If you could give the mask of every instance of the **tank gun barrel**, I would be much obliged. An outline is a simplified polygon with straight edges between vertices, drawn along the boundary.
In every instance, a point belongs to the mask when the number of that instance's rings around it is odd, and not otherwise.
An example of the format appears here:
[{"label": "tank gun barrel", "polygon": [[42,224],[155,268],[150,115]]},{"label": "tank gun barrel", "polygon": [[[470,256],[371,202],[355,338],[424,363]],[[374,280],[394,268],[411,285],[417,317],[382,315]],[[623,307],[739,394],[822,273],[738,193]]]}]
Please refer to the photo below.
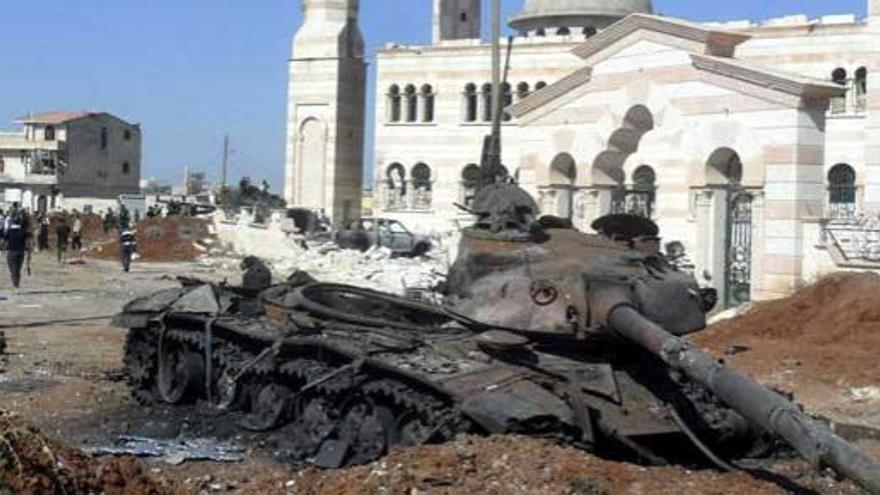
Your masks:
[{"label": "tank gun barrel", "polygon": [[784,440],[806,460],[819,467],[827,466],[856,482],[873,494],[880,494],[880,463],[831,431],[828,427],[813,419],[784,397],[766,388],[750,377],[725,367],[706,352],[695,348],[644,317],[630,305],[621,304],[611,309],[606,318],[607,325],[619,334],[657,356],[672,368],[707,387],[729,406],[754,423],[767,429]]}]

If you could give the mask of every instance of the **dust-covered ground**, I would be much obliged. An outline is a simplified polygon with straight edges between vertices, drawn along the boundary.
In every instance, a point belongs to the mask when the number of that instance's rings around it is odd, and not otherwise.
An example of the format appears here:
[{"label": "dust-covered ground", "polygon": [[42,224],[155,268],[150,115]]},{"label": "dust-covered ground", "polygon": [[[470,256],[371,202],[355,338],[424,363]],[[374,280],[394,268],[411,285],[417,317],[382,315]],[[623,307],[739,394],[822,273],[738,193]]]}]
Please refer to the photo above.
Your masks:
[{"label": "dust-covered ground", "polygon": [[[53,493],[53,482],[70,478],[77,482],[66,493],[106,493],[403,494],[727,494],[856,494],[857,488],[811,472],[800,463],[779,464],[772,474],[696,472],[676,467],[648,468],[605,461],[575,449],[560,447],[541,440],[514,437],[462,438],[452,444],[394,451],[382,461],[366,466],[336,471],[295,468],[273,458],[275,447],[284,441],[284,430],[268,435],[250,434],[236,427],[236,416],[221,416],[198,406],[176,410],[143,408],[130,401],[121,365],[125,333],[109,325],[109,317],[131,298],[175,285],[174,276],[185,276],[234,281],[239,275],[193,263],[159,264],[134,263],[132,273],[124,274],[116,262],[87,259],[80,264],[58,265],[49,253],[33,257],[32,274],[17,293],[11,289],[5,270],[0,271],[0,324],[6,332],[9,356],[0,377],[0,410],[7,411],[0,421],[0,472],[15,479],[20,473],[31,485],[16,485],[11,493]],[[735,322],[721,324],[695,339],[721,355],[733,344],[750,349],[725,358],[733,364],[798,394],[812,411],[869,427],[880,427],[878,398],[872,396],[877,371],[861,373],[862,362],[829,367],[851,356],[868,356],[875,341],[860,339],[851,353],[838,342],[853,337],[853,331],[842,331],[822,341],[783,332],[761,333],[761,313],[737,327]],[[229,463],[147,459],[90,459],[74,449],[107,445],[122,435],[162,438],[210,438],[243,448],[243,461]],[[807,307],[830,304],[843,290],[839,287],[820,293]],[[869,280],[851,292],[880,294],[880,282]],[[876,443],[862,442],[862,447],[879,454]],[[19,465],[6,454],[11,448],[20,459]],[[802,341],[800,352],[791,339]]]}]

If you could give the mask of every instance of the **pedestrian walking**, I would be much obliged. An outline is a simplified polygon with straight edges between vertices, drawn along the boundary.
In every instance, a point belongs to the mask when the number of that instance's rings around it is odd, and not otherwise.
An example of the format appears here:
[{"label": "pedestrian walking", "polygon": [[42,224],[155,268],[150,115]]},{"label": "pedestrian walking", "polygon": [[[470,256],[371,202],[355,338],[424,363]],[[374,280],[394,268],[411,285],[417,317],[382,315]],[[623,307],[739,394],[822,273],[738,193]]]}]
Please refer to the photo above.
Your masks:
[{"label": "pedestrian walking", "polygon": [[13,287],[17,289],[20,287],[22,269],[25,261],[27,251],[29,250],[31,241],[27,217],[24,211],[19,210],[12,212],[5,222],[5,236],[7,247],[7,263],[11,276]]},{"label": "pedestrian walking", "polygon": [[71,231],[72,235],[71,250],[78,253],[82,250],[82,221],[80,217],[79,213],[75,213],[75,216]]},{"label": "pedestrian walking", "polygon": [[5,251],[5,243],[6,245],[5,236],[5,231],[6,215],[4,211],[0,208],[0,251]]},{"label": "pedestrian walking", "polygon": [[47,214],[41,213],[38,218],[38,224],[37,247],[40,252],[45,251],[49,249],[49,235],[50,221]]},{"label": "pedestrian walking", "polygon": [[120,251],[122,266],[125,273],[129,272],[132,258],[134,253],[136,252],[136,241],[135,232],[126,228],[121,230],[120,237]]},{"label": "pedestrian walking", "polygon": [[108,208],[103,220],[103,231],[106,235],[113,227],[115,223],[115,217],[114,212],[112,208]]},{"label": "pedestrian walking", "polygon": [[129,211],[125,205],[121,205],[118,217],[118,230],[121,232],[130,228],[130,215]]},{"label": "pedestrian walking", "polygon": [[58,224],[56,228],[57,247],[57,259],[58,263],[63,263],[65,260],[69,242],[70,232],[70,228],[67,224],[66,220],[63,216],[58,219]]}]

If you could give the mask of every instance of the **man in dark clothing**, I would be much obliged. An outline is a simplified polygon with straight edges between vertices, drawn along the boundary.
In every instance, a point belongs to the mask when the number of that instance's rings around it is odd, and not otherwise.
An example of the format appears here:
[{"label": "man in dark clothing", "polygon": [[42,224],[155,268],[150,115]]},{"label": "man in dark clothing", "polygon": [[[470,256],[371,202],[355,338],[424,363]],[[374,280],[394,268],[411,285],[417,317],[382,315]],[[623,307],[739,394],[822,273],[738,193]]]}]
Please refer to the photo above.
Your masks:
[{"label": "man in dark clothing", "polygon": [[120,232],[124,231],[129,229],[130,221],[130,215],[129,211],[126,206],[122,205],[120,208],[118,219],[118,223],[117,227]]},{"label": "man in dark clothing", "polygon": [[136,240],[134,232],[125,228],[120,234],[120,252],[124,272],[129,272],[132,258],[133,255],[136,250]]},{"label": "man in dark clothing", "polygon": [[70,233],[70,228],[67,224],[65,219],[62,215],[58,220],[58,224],[56,228],[57,246],[57,260],[59,264],[63,262],[67,252]]},{"label": "man in dark clothing", "polygon": [[48,216],[41,213],[38,217],[38,233],[37,240],[38,250],[42,252],[49,249],[49,232],[50,222]]},{"label": "man in dark clothing", "polygon": [[23,211],[19,210],[12,213],[7,220],[5,234],[7,245],[7,264],[10,271],[13,286],[17,289],[20,285],[22,268],[26,257],[26,253],[30,248],[30,240],[29,224]]}]

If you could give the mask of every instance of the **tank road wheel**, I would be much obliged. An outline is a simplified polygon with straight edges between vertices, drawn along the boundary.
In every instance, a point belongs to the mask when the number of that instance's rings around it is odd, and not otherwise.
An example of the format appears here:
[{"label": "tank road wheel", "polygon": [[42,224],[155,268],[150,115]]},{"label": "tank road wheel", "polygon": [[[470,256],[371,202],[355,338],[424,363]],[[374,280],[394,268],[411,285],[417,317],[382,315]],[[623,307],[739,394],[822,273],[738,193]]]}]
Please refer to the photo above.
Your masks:
[{"label": "tank road wheel", "polygon": [[295,398],[295,393],[288,387],[272,383],[264,385],[257,394],[252,405],[252,413],[247,416],[242,423],[243,427],[255,431],[268,431],[281,426],[287,417]]},{"label": "tank road wheel", "polygon": [[399,443],[405,446],[417,446],[426,443],[436,431],[436,426],[425,420],[423,416],[416,411],[410,410],[400,416],[396,423],[396,427],[399,437]]},{"label": "tank road wheel", "polygon": [[397,441],[398,437],[394,415],[390,408],[377,404],[366,398],[355,398],[344,408],[339,430],[339,438],[348,445],[347,465],[360,465],[376,460],[386,453],[391,445]]},{"label": "tank road wheel", "polygon": [[157,388],[161,399],[170,404],[179,404],[193,397],[204,384],[204,356],[188,350],[179,345],[166,342],[160,349]]},{"label": "tank road wheel", "polygon": [[307,400],[297,414],[297,421],[290,426],[295,446],[292,452],[294,458],[304,460],[313,456],[334,430],[336,423],[334,419],[332,402],[327,397],[317,396]]}]

